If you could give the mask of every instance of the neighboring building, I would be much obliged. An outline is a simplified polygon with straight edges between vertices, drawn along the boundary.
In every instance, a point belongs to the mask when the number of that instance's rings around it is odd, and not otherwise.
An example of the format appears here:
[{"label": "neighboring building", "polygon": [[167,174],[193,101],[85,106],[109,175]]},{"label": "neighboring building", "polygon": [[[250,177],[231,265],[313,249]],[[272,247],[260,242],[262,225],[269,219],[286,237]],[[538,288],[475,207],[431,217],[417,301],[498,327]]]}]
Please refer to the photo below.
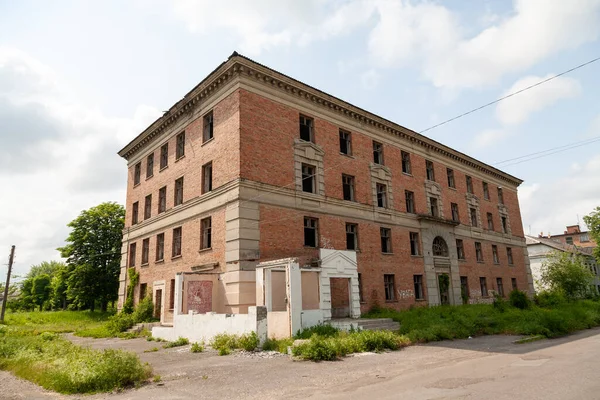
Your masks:
[{"label": "neighboring building", "polygon": [[[128,282],[127,267],[135,267],[141,274],[134,301],[151,292],[163,323],[173,320],[173,310],[227,313],[244,313],[257,302],[256,266],[260,262],[288,258],[297,258],[299,265],[318,272],[322,254],[329,254],[339,271],[349,271],[350,281],[337,278],[325,281],[306,275],[326,296],[309,299],[318,306],[331,301],[331,315],[341,317],[367,311],[374,305],[402,309],[414,305],[430,305],[490,301],[493,290],[507,295],[514,287],[531,293],[533,289],[517,194],[521,180],[428,138],[234,53],[172,108],[118,153],[128,161],[128,183],[119,305],[123,303]],[[327,253],[326,249],[351,250],[352,257]]]},{"label": "neighboring building", "polygon": [[591,236],[587,230],[582,232],[579,225],[573,225],[571,226],[567,226],[563,234],[555,235],[550,235],[544,236],[541,234],[538,236],[547,238],[567,245],[573,245],[578,247],[587,248],[594,248],[598,245]]},{"label": "neighboring building", "polygon": [[581,256],[585,265],[591,271],[594,276],[592,284],[594,290],[600,292],[600,267],[592,253],[592,248],[583,248],[572,245],[568,245],[549,238],[540,236],[534,237],[526,235],[526,241],[529,255],[531,271],[534,279],[534,287],[537,292],[546,288],[540,283],[540,277],[542,265],[546,262],[549,256],[555,252],[567,252]]}]

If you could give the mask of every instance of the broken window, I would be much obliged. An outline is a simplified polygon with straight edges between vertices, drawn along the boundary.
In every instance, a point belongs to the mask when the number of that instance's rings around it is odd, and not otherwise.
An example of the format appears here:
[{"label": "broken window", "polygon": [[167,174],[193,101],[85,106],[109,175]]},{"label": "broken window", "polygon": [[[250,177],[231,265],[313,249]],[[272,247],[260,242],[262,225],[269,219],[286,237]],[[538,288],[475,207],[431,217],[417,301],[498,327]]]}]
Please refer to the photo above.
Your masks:
[{"label": "broken window", "polygon": [[164,258],[164,242],[165,244],[164,237],[164,233],[161,233],[157,235],[156,242],[156,261],[162,261]]},{"label": "broken window", "polygon": [[184,184],[183,176],[175,181],[174,202],[174,206],[177,206],[183,203],[183,182]]},{"label": "broken window", "polygon": [[511,265],[513,264],[513,259],[512,248],[508,247],[507,248],[507,254],[508,264]]},{"label": "broken window", "polygon": [[466,180],[467,192],[471,194],[473,194],[473,188],[472,177],[470,176],[466,176]]},{"label": "broken window", "polygon": [[178,134],[176,138],[176,159],[179,159],[185,155],[185,132],[181,132],[183,133]]},{"label": "broken window", "polygon": [[406,190],[405,192],[406,210],[407,213],[415,213],[414,198],[414,192]]},{"label": "broken window", "polygon": [[358,248],[358,225],[353,223],[346,223],[346,244],[347,250],[357,250]]},{"label": "broken window", "polygon": [[449,257],[449,252],[448,247],[445,241],[442,237],[438,236],[434,238],[432,245],[432,251],[434,256],[441,257]]},{"label": "broken window", "polygon": [[314,166],[307,164],[302,164],[302,188],[303,192],[312,193],[316,193],[316,186],[315,182],[316,178],[316,169]]},{"label": "broken window", "polygon": [[463,300],[463,304],[467,304],[468,302],[469,296],[468,277],[466,276],[462,276],[460,277],[461,287],[461,296]]},{"label": "broken window", "polygon": [[170,282],[170,286],[169,305],[169,309],[172,310],[174,309],[175,301],[175,279],[171,279]]},{"label": "broken window", "polygon": [[300,139],[309,142],[314,142],[314,134],[313,129],[314,121],[312,118],[302,115],[300,115],[299,119]]},{"label": "broken window", "polygon": [[135,266],[136,256],[136,243],[131,243],[129,247],[129,267],[133,267]]},{"label": "broken window", "polygon": [[448,186],[451,188],[455,188],[454,173],[453,169],[447,168],[447,172]]},{"label": "broken window", "polygon": [[145,220],[150,218],[151,217],[151,213],[152,195],[150,194],[145,197],[144,214],[144,218]]},{"label": "broken window", "polygon": [[512,289],[514,290],[518,290],[517,281],[517,279],[515,278],[511,278]]},{"label": "broken window", "polygon": [[161,170],[167,167],[168,165],[168,143],[166,143],[161,147],[160,156],[160,168]]},{"label": "broken window", "polygon": [[482,182],[483,190],[484,199],[487,200],[489,200],[489,190],[488,183],[486,182]]},{"label": "broken window", "polygon": [[354,192],[354,186],[355,178],[352,176],[343,174],[342,176],[343,186],[343,198],[344,200],[353,201],[355,200]]},{"label": "broken window", "polygon": [[373,141],[372,146],[373,144],[373,162],[376,164],[382,165],[384,164],[383,151],[383,146],[380,142]]},{"label": "broken window", "polygon": [[434,181],[435,181],[435,175],[434,166],[432,161],[426,160],[426,174],[427,180]]},{"label": "broken window", "polygon": [[477,262],[481,262],[485,261],[483,259],[482,247],[480,242],[475,242],[476,258]]},{"label": "broken window", "polygon": [[499,262],[498,250],[497,245],[492,245],[493,260],[494,264],[499,264],[500,260]]},{"label": "broken window", "polygon": [[403,151],[401,151],[402,167],[402,172],[407,174],[411,174],[411,164],[410,153]]},{"label": "broken window", "polygon": [[134,225],[138,223],[139,219],[139,202],[134,202],[132,206],[132,225]]},{"label": "broken window", "polygon": [[504,291],[502,278],[498,277],[497,279],[496,277],[496,281],[498,293],[501,297],[504,297]]},{"label": "broken window", "polygon": [[141,178],[141,162],[139,163],[137,163],[134,168],[134,186],[140,184]]},{"label": "broken window", "polygon": [[387,185],[378,183],[376,184],[377,198],[377,206],[382,208],[386,208],[388,207],[387,194]]},{"label": "broken window", "polygon": [[206,114],[203,118],[203,142],[205,142],[213,138],[214,128],[213,117],[213,113],[211,110],[210,112]]},{"label": "broken window", "polygon": [[380,228],[381,245],[381,249],[382,253],[390,253],[392,252],[391,243],[391,229],[387,228]]},{"label": "broken window", "polygon": [[430,215],[435,217],[439,217],[439,213],[438,202],[437,198],[433,197],[430,197]]},{"label": "broken window", "polygon": [[457,258],[463,260],[465,259],[464,245],[462,239],[456,239],[457,254]]},{"label": "broken window", "polygon": [[351,155],[352,153],[351,142],[351,133],[347,131],[341,130],[340,128],[339,133],[340,153],[347,155]]},{"label": "broken window", "polygon": [[146,179],[147,179],[153,176],[154,158],[154,153],[153,153],[147,156],[147,162]]},{"label": "broken window", "polygon": [[488,230],[494,231],[493,218],[492,213],[487,213],[487,220]]},{"label": "broken window", "polygon": [[159,189],[159,191],[158,213],[161,213],[166,211],[166,186],[165,186]]},{"label": "broken window", "polygon": [[212,226],[212,222],[211,217],[201,219],[201,249],[207,249],[211,248],[212,244],[212,231],[211,233]]},{"label": "broken window", "polygon": [[147,238],[143,240],[142,245],[142,265],[150,263],[149,262],[149,243],[150,239],[148,238]]},{"label": "broken window", "polygon": [[415,275],[413,276],[414,284],[414,289],[415,299],[418,300],[423,300],[424,298],[423,285],[423,276],[421,275]]},{"label": "broken window", "polygon": [[212,162],[209,162],[202,167],[202,194],[208,193],[208,192],[212,191],[213,185],[213,175],[212,173],[213,169]]},{"label": "broken window", "polygon": [[457,203],[451,203],[451,207],[452,219],[453,221],[458,222],[460,221],[458,205]]},{"label": "broken window", "polygon": [[478,226],[477,219],[477,213],[475,208],[470,208],[470,214],[471,224],[473,227],[477,227]]},{"label": "broken window", "polygon": [[419,234],[416,232],[411,232],[409,233],[410,243],[411,255],[416,255],[414,256],[420,255],[420,247]]},{"label": "broken window", "polygon": [[317,247],[318,241],[318,221],[316,218],[304,217],[304,246],[311,247]]},{"label": "broken window", "polygon": [[500,204],[504,204],[503,191],[501,187],[498,187],[498,201]]},{"label": "broken window", "polygon": [[180,227],[173,229],[172,252],[172,257],[176,257],[181,256],[182,252],[182,229],[183,228]]},{"label": "broken window", "polygon": [[392,274],[385,274],[384,277],[385,301],[394,301],[395,299],[395,288],[394,275]]},{"label": "broken window", "polygon": [[487,285],[486,278],[484,277],[480,277],[480,280],[481,294],[483,297],[487,297],[488,295]]},{"label": "broken window", "polygon": [[501,220],[503,232],[504,234],[508,233],[507,219],[504,215],[503,217],[502,215]]}]

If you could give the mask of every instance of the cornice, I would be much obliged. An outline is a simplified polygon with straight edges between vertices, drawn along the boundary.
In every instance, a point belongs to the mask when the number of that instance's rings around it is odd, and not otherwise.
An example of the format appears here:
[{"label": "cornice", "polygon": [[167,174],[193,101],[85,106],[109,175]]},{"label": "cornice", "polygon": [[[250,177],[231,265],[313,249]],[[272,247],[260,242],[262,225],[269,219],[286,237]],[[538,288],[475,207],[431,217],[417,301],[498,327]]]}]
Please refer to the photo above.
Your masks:
[{"label": "cornice", "polygon": [[479,171],[516,186],[520,185],[524,181],[448,147],[416,132],[364,110],[249,59],[234,52],[227,61],[223,63],[167,112],[157,120],[120,151],[119,155],[127,159],[158,135],[166,130],[180,118],[211,97],[225,84],[237,77],[257,81],[264,85],[274,88],[291,96],[300,98],[317,106],[344,117],[413,143]]}]

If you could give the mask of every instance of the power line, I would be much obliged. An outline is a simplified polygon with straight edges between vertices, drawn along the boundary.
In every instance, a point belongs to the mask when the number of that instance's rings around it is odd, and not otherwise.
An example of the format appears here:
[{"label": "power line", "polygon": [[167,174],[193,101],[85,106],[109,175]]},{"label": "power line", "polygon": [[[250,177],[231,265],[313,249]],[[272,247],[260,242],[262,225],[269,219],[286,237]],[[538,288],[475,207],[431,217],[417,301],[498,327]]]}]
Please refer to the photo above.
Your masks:
[{"label": "power line", "polygon": [[596,58],[560,73],[517,91],[509,94],[498,99],[476,108],[452,118],[432,126],[426,129],[420,131],[417,133],[421,134],[428,131],[458,119],[475,112],[504,100],[511,97],[526,91],[550,81],[559,77],[566,74],[576,70],[600,60],[600,56]]},{"label": "power line", "polygon": [[[510,166],[516,165],[525,162],[541,158],[558,153],[575,148],[579,147],[584,146],[590,143],[591,142],[587,142],[585,143],[581,143],[577,145],[567,148],[558,150],[545,154],[544,154],[534,157],[529,158],[519,161],[503,165],[503,168]],[[600,141],[600,138],[598,138],[593,142]]]},{"label": "power line", "polygon": [[[497,165],[504,164],[509,162],[518,160],[539,154],[546,153],[556,150],[563,149],[560,151],[565,151],[574,148],[579,147],[582,145],[588,144],[600,141],[600,137],[593,137],[595,138],[588,139],[581,141],[568,144],[552,148],[537,152],[532,153],[518,157],[497,162],[492,165]],[[555,154],[556,152],[550,153]]]}]

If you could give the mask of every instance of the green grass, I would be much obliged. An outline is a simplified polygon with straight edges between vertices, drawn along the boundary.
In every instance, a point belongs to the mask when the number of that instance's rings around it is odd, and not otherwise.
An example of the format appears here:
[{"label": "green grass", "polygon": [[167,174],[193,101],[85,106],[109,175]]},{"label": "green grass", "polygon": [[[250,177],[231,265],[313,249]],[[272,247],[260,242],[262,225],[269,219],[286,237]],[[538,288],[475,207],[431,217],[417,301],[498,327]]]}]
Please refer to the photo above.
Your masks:
[{"label": "green grass", "polygon": [[267,339],[263,345],[262,349],[265,351],[277,351],[283,354],[287,354],[288,350],[288,347],[293,345],[294,339],[292,338],[277,339],[271,338],[272,339]]},{"label": "green grass", "polygon": [[147,364],[143,365],[134,353],[112,349],[100,351],[80,347],[61,337],[58,333],[99,329],[104,325],[111,314],[85,312],[61,311],[59,312],[37,312],[8,314],[6,320],[7,325],[0,327],[0,369],[7,370],[22,378],[32,381],[47,389],[67,394],[74,393],[88,393],[103,392],[138,384],[148,379],[151,375],[151,369]]},{"label": "green grass", "polygon": [[444,306],[398,311],[386,309],[374,310],[362,316],[366,318],[391,318],[400,323],[400,333],[405,335],[413,342],[425,342],[450,339],[458,339],[481,335],[496,334],[541,335],[548,338],[558,337],[576,331],[600,325],[600,303],[592,300],[581,300],[574,302],[564,302],[549,308],[543,308],[532,304],[527,309],[521,309],[510,306],[506,301],[499,307],[485,304],[457,306]]},{"label": "green grass", "polygon": [[210,343],[212,348],[219,351],[219,355],[228,355],[234,349],[243,349],[247,351],[253,351],[259,346],[259,340],[255,331],[250,333],[241,335],[229,334],[221,334],[215,335]]},{"label": "green grass", "polygon": [[170,348],[183,346],[189,344],[189,340],[187,338],[179,337],[178,339],[172,342],[168,342],[163,345],[163,348]]},{"label": "green grass", "polygon": [[197,342],[193,343],[190,349],[190,352],[193,353],[199,353],[204,351],[204,349],[203,345]]}]

